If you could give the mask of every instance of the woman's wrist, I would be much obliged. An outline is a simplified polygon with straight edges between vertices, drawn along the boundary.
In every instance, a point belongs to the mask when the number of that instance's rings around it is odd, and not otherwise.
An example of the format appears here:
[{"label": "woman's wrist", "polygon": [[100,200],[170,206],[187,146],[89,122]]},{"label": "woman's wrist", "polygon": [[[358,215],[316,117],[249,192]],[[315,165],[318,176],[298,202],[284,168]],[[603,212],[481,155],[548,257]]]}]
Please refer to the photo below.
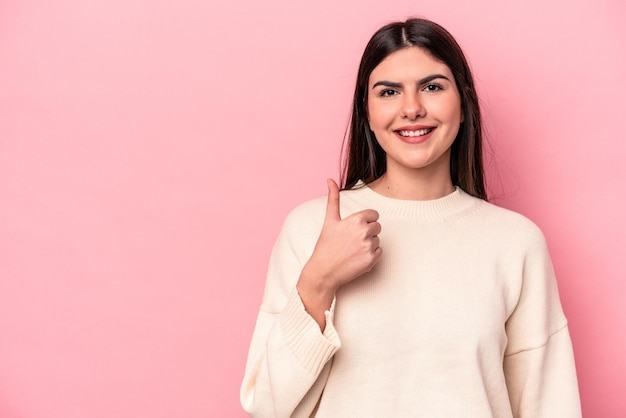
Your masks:
[{"label": "woman's wrist", "polygon": [[325,313],[331,306],[335,294],[336,288],[330,287],[325,284],[323,280],[304,269],[301,274],[296,287],[298,293],[305,309],[318,324],[323,332],[325,326]]}]

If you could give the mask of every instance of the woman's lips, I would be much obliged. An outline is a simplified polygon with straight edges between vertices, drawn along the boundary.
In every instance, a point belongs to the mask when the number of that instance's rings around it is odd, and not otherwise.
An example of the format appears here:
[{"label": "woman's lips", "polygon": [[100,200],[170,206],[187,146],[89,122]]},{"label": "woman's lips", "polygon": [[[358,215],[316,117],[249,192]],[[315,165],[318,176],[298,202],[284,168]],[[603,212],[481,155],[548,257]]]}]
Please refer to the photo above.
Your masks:
[{"label": "woman's lips", "polygon": [[431,127],[414,127],[408,128],[409,127],[396,130],[393,132],[403,141],[412,144],[422,143],[430,138],[435,129]]}]

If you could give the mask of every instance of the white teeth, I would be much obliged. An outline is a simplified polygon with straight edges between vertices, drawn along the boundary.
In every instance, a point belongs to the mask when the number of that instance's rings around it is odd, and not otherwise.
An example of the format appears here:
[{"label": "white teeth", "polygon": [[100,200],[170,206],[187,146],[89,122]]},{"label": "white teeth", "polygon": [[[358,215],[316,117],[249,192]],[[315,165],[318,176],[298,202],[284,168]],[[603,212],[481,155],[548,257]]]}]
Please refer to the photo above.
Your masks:
[{"label": "white teeth", "polygon": [[428,129],[424,129],[413,131],[404,130],[399,132],[400,135],[406,137],[411,137],[422,136],[427,134],[431,132],[433,130],[430,128],[426,128]]}]

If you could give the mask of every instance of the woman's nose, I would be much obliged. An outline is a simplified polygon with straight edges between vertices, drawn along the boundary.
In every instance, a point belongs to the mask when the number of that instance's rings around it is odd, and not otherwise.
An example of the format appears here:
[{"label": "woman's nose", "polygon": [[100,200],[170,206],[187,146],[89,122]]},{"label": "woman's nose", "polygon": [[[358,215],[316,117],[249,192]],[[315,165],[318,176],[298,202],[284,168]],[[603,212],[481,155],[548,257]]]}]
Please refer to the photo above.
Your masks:
[{"label": "woman's nose", "polygon": [[403,112],[402,116],[407,119],[414,120],[420,117],[424,116],[425,110],[423,106],[417,93],[410,93],[405,95],[405,99],[403,105]]}]

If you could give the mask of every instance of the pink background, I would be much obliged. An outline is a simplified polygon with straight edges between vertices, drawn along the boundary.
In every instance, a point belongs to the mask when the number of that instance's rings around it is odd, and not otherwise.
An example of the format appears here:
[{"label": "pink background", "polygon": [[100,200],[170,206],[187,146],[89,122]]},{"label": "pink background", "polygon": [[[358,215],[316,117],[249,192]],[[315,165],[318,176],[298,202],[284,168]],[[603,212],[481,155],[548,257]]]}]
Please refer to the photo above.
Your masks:
[{"label": "pink background", "polygon": [[269,252],[284,217],[295,204],[325,193],[325,178],[338,175],[338,153],[346,124],[358,59],[369,36],[382,24],[412,15],[426,16],[443,24],[458,38],[474,69],[490,138],[489,177],[494,202],[527,215],[544,230],[552,253],[565,310],[570,320],[585,418],[626,417],[626,284],[624,268],[626,222],[624,121],[626,117],[626,50],[625,7],[621,0],[504,1],[324,0],[304,4],[287,0],[220,2],[211,1],[115,0],[38,2],[3,0],[0,7],[0,417],[242,417],[238,395],[247,349],[262,291]]}]

